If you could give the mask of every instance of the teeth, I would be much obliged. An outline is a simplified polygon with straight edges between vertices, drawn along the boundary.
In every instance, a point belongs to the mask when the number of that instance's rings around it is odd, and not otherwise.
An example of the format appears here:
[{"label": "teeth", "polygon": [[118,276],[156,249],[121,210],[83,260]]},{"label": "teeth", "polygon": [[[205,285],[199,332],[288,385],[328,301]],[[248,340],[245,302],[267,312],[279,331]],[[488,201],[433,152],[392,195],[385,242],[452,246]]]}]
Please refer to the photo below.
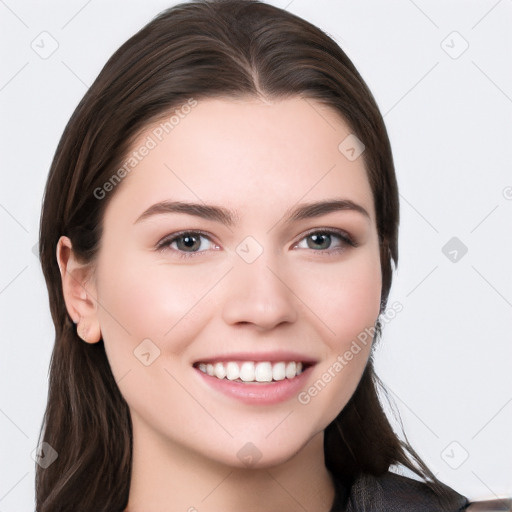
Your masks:
[{"label": "teeth", "polygon": [[[286,378],[290,379],[294,377],[296,374],[296,363],[294,362],[289,362],[286,366],[286,370],[285,372]],[[208,371],[208,366],[210,365],[207,365],[207,373]]]},{"label": "teeth", "polygon": [[240,373],[238,364],[234,362],[228,362],[226,368],[226,376],[228,380],[235,380],[239,378],[240,377]]},{"label": "teeth", "polygon": [[253,362],[245,362],[241,365],[240,370],[240,379],[245,382],[251,382],[255,380],[255,366]]},{"label": "teeth", "polygon": [[258,382],[271,382],[273,377],[272,365],[268,362],[260,362],[256,364],[255,371],[255,380]]},{"label": "teeth", "polygon": [[223,364],[221,363],[216,363],[214,367],[214,374],[217,378],[222,379],[226,377],[226,370]]},{"label": "teeth", "polygon": [[263,382],[280,381],[286,379],[292,379],[303,372],[303,362],[275,362],[277,363],[245,361],[239,365],[237,362],[230,361],[226,363],[218,362],[214,364],[208,363],[199,363],[197,367],[202,372],[219,379],[238,380],[244,382]]},{"label": "teeth", "polygon": [[278,362],[273,365],[272,370],[272,376],[273,380],[278,381],[285,379],[286,375],[286,364],[283,362]]}]

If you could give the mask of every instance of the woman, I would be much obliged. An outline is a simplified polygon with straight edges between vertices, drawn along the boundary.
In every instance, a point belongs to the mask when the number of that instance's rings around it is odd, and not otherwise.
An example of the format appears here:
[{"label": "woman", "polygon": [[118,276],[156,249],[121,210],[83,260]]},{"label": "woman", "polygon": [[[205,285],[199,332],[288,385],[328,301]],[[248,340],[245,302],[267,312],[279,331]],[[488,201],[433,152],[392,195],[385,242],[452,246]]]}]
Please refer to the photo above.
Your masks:
[{"label": "woman", "polygon": [[[47,409],[41,439],[59,453],[52,465],[37,470],[37,511],[272,510],[463,510],[468,500],[438,481],[408,444],[397,438],[379,403],[371,353],[378,338],[397,259],[398,195],[388,135],[373,97],[352,63],[334,42],[314,26],[285,11],[259,2],[232,0],[180,4],[156,17],[112,56],[75,111],[61,139],[49,174],[41,219],[40,251],[56,332]],[[423,483],[388,471],[395,465],[412,470]]]}]

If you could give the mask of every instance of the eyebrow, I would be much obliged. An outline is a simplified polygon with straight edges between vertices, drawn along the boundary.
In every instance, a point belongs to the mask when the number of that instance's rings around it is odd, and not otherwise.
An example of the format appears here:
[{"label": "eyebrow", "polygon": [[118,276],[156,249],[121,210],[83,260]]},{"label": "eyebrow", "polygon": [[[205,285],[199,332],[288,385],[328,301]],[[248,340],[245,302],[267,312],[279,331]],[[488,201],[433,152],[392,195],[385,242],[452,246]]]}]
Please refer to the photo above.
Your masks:
[{"label": "eyebrow", "polygon": [[[155,215],[174,213],[181,213],[199,217],[204,219],[218,222],[230,227],[234,226],[239,219],[238,215],[235,211],[219,206],[185,202],[179,201],[162,201],[151,206],[144,211],[137,219],[134,224]],[[360,205],[348,199],[332,199],[304,204],[286,211],[283,217],[285,223],[291,223],[310,218],[314,218],[334,212],[339,211],[355,211],[370,219],[370,216],[366,209]]]}]

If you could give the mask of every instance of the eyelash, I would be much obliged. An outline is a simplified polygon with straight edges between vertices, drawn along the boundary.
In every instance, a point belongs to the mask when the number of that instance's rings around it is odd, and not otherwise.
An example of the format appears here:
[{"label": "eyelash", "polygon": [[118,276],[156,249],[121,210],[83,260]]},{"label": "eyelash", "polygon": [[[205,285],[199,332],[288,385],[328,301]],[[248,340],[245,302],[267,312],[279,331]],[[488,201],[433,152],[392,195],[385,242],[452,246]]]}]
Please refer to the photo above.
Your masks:
[{"label": "eyelash", "polygon": [[[212,243],[214,243],[208,234],[200,230],[196,230],[194,231],[183,231],[167,236],[157,243],[156,249],[159,251],[171,250],[179,253],[179,257],[185,259],[197,256],[207,251],[196,251],[188,252],[170,248],[171,244],[187,235],[197,236],[198,235],[207,239]],[[345,231],[329,228],[323,229],[316,229],[306,233],[295,245],[295,246],[312,235],[322,235],[335,236],[339,238],[342,244],[346,244],[354,248],[358,246],[358,243],[354,240]],[[338,247],[338,248],[322,250],[308,249],[314,252],[321,253],[326,253],[329,255],[343,251],[345,247]]]}]

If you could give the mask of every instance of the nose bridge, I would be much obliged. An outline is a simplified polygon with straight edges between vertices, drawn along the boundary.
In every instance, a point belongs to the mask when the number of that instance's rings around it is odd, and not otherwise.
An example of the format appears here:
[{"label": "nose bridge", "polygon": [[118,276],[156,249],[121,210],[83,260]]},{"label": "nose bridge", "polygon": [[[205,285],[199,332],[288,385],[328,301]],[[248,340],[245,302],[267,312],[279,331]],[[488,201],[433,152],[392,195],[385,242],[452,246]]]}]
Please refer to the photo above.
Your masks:
[{"label": "nose bridge", "polygon": [[259,254],[255,256],[255,248],[250,245],[252,241],[248,241],[248,246],[240,245],[235,256],[234,268],[230,275],[223,310],[224,321],[231,324],[242,323],[251,323],[263,329],[268,329],[285,322],[294,322],[297,316],[296,303],[293,293],[286,284],[286,279],[282,272],[278,254],[270,250],[261,250]]}]

